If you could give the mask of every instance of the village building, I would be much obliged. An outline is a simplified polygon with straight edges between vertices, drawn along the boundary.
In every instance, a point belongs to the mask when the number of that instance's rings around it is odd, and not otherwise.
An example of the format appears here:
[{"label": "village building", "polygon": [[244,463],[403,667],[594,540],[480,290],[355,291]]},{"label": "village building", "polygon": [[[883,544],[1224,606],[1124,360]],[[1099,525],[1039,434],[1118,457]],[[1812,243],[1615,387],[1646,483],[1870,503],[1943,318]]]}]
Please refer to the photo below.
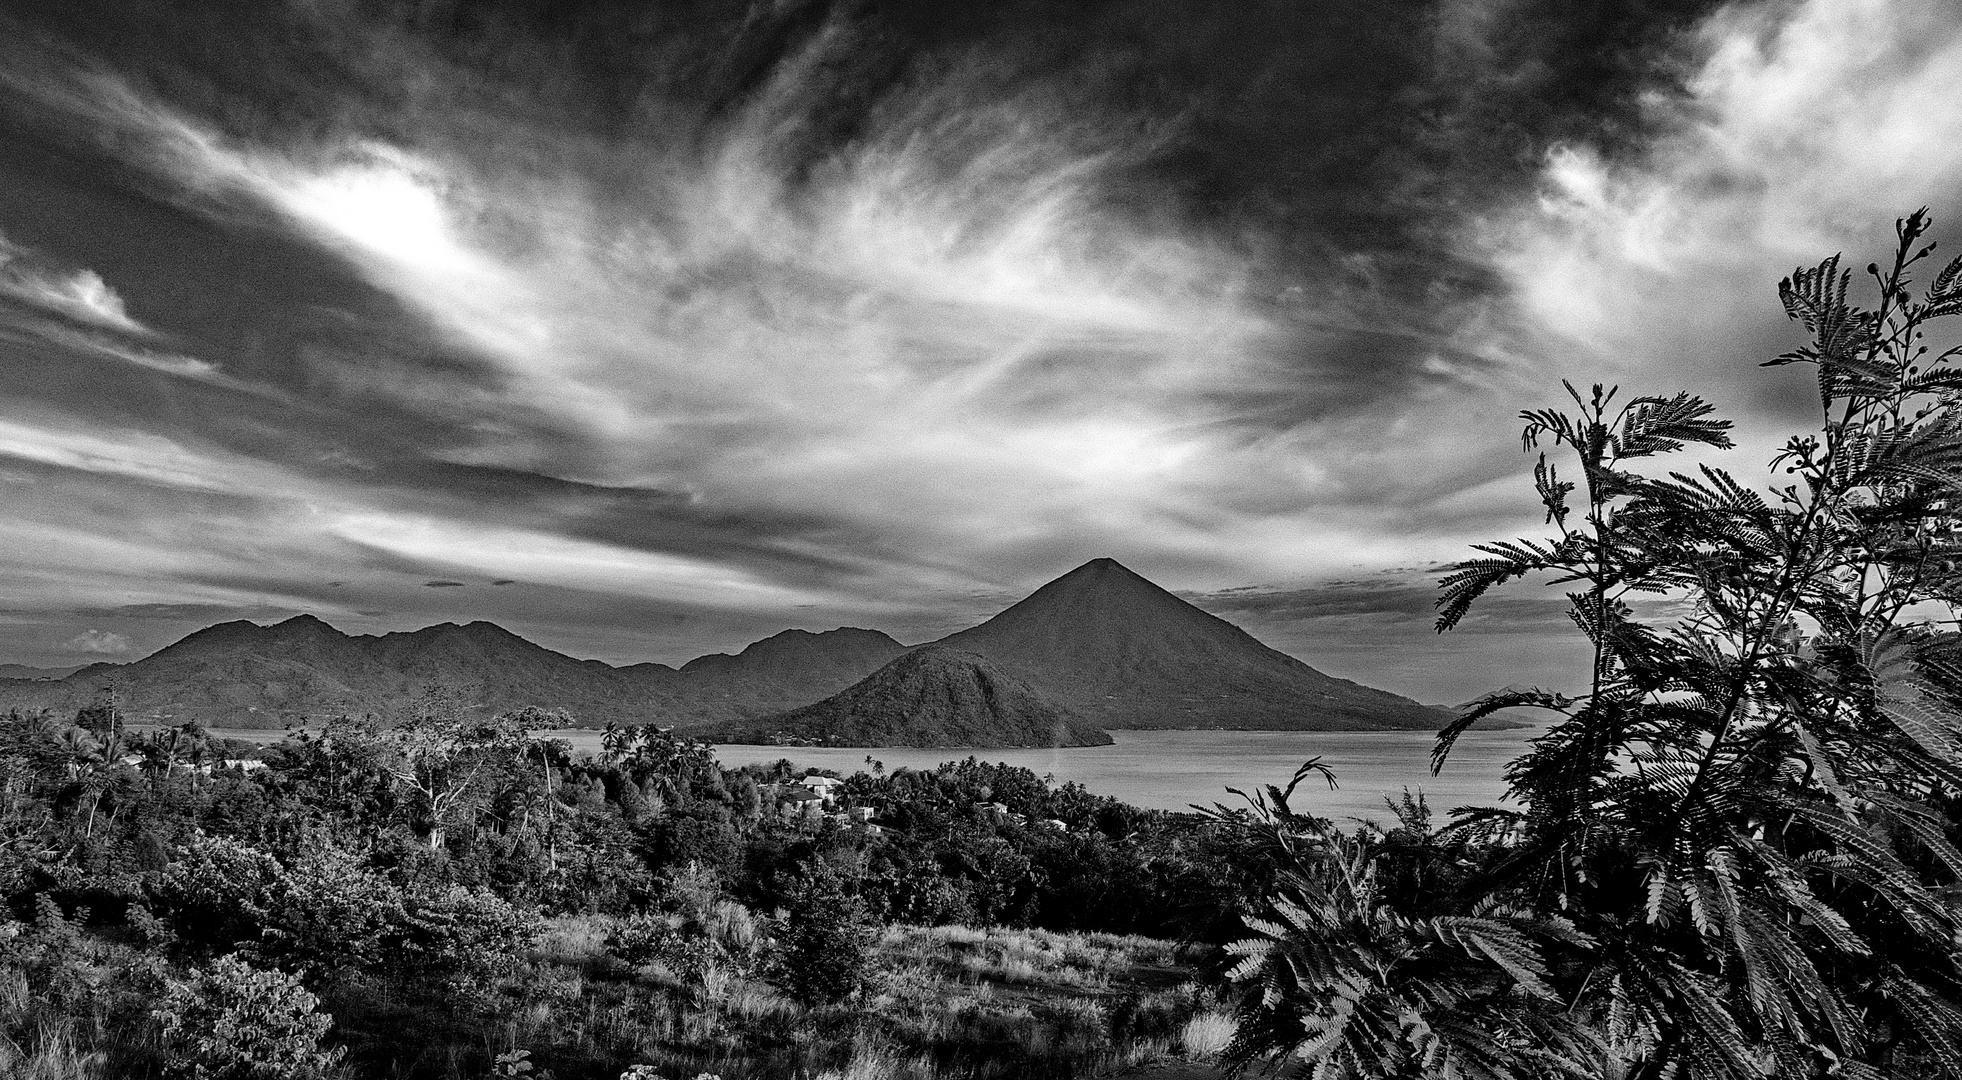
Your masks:
[{"label": "village building", "polygon": [[835,797],[835,792],[842,782],[836,778],[818,775],[811,775],[801,779],[797,782],[807,790],[828,800]]},{"label": "village building", "polygon": [[824,797],[812,791],[805,790],[794,792],[784,797],[780,812],[786,818],[805,818],[816,819],[822,817],[825,803]]}]

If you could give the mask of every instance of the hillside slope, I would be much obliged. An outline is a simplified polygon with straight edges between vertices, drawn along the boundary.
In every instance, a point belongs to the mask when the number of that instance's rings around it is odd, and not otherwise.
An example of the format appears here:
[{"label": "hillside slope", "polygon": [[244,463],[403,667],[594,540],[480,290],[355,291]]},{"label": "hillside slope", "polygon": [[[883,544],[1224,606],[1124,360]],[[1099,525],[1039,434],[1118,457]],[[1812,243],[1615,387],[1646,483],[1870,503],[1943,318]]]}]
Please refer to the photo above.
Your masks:
[{"label": "hillside slope", "polygon": [[570,657],[536,645],[489,622],[444,623],[414,631],[374,636],[349,636],[311,615],[301,615],[267,626],[239,620],[204,628],[143,659],[125,665],[95,665],[55,682],[0,682],[0,706],[78,708],[112,686],[125,713],[141,719],[196,719],[210,726],[275,727],[304,718],[348,714],[398,715],[424,689],[439,686],[455,691],[464,701],[498,711],[531,705],[565,709],[592,721],[632,719],[629,688],[609,665]]},{"label": "hillside slope", "polygon": [[754,643],[735,655],[718,653],[701,656],[684,664],[670,686],[678,708],[684,705],[715,716],[757,717],[791,709],[838,692],[908,651],[908,647],[879,631],[857,628],[841,628],[817,634],[793,628]]},{"label": "hillside slope", "polygon": [[941,646],[928,646],[906,653],[854,685],[819,702],[766,719],[756,726],[754,737],[787,736],[797,741],[826,745],[1002,748],[1107,745],[1111,737],[1081,722],[981,656]]},{"label": "hillside slope", "polygon": [[654,663],[621,667],[565,656],[488,622],[450,623],[382,635],[349,635],[308,614],[266,626],[240,620],[204,628],[132,664],[96,664],[58,680],[0,680],[0,708],[78,709],[112,686],[125,713],[146,720],[195,719],[211,727],[272,727],[339,714],[397,716],[429,687],[445,687],[468,704],[492,713],[532,706],[569,711],[579,724],[654,723],[690,728],[747,721],[826,696],[848,686],[906,649],[881,633],[863,630],[787,631],[730,657],[719,654],[691,662],[685,672]]}]

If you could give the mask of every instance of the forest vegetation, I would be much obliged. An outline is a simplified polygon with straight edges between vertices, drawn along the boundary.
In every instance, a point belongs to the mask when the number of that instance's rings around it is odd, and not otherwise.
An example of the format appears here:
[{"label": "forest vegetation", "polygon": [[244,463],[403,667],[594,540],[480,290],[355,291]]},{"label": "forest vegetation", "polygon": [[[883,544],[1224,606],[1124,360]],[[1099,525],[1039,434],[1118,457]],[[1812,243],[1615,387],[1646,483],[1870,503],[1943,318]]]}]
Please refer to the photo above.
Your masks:
[{"label": "forest vegetation", "polygon": [[1933,248],[1920,212],[1903,220],[1892,259],[1868,268],[1878,299],[1858,307],[1837,256],[1782,282],[1781,301],[1811,340],[1769,363],[1814,368],[1820,423],[1785,443],[1763,485],[1705,464],[1669,469],[1668,454],[1729,445],[1729,424],[1701,399],[1567,388],[1573,407],[1523,413],[1548,536],[1489,543],[1444,578],[1437,628],[1450,630],[1492,589],[1523,580],[1562,587],[1593,660],[1568,688],[1493,693],[1439,734],[1439,764],[1466,727],[1499,708],[1541,709],[1551,722],[1507,772],[1516,806],[1434,816],[1419,796],[1386,808],[1386,826],[1339,826],[1300,807],[1319,762],[1235,805],[1186,814],[1145,811],[1022,770],[978,761],[824,778],[779,765],[723,768],[704,743],[659,727],[612,728],[593,757],[537,734],[567,720],[535,709],[485,716],[438,690],[418,697],[402,725],[339,717],[251,754],[188,723],[139,731],[107,696],[72,716],[15,710],[0,728],[0,1074],[27,1077],[359,1078],[1074,1077],[1188,1061],[1335,1078],[1693,1078],[1962,1076],[1962,645],[1953,614],[1962,597],[1962,375],[1927,335],[1962,306],[1962,258],[1914,284]]}]

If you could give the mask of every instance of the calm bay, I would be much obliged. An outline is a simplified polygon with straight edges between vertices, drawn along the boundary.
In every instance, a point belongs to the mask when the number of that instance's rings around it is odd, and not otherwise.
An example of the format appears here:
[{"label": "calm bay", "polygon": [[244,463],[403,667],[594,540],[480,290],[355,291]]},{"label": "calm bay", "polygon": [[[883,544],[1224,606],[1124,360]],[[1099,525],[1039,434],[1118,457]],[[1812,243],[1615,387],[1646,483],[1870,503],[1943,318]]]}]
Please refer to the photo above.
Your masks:
[{"label": "calm bay", "polygon": [[[1503,765],[1524,750],[1537,728],[1466,732],[1440,776],[1430,775],[1429,758],[1434,736],[1428,731],[1324,732],[1112,730],[1113,746],[1043,749],[872,748],[716,745],[716,756],[727,767],[789,759],[799,766],[847,773],[868,770],[867,756],[888,768],[926,769],[970,757],[1023,767],[1147,809],[1186,810],[1193,804],[1240,803],[1226,788],[1251,791],[1266,783],[1284,785],[1304,760],[1317,756],[1336,773],[1339,788],[1332,791],[1319,778],[1305,781],[1293,804],[1325,817],[1390,819],[1383,799],[1398,796],[1405,787],[1422,792],[1439,819],[1452,807],[1503,805]],[[576,751],[598,751],[600,734],[591,730],[564,730],[545,733],[572,742]]]},{"label": "calm bay", "polygon": [[[1251,792],[1266,784],[1284,785],[1303,762],[1317,756],[1335,772],[1339,787],[1333,790],[1316,777],[1305,781],[1293,801],[1296,808],[1332,818],[1390,820],[1384,799],[1397,797],[1405,787],[1425,795],[1438,820],[1456,806],[1504,806],[1503,766],[1525,749],[1537,728],[1469,732],[1462,736],[1441,775],[1431,776],[1428,760],[1435,736],[1429,731],[1311,732],[1160,730],[1112,730],[1113,746],[1042,749],[870,748],[717,744],[714,753],[724,765],[734,767],[788,759],[800,767],[848,773],[869,770],[868,757],[887,768],[928,769],[969,756],[1026,768],[1144,808],[1178,810],[1221,802],[1240,805],[1229,786]],[[575,753],[598,753],[602,732],[594,729],[556,729],[537,733],[571,743]],[[277,741],[284,731],[217,729],[214,734],[260,742]]]}]

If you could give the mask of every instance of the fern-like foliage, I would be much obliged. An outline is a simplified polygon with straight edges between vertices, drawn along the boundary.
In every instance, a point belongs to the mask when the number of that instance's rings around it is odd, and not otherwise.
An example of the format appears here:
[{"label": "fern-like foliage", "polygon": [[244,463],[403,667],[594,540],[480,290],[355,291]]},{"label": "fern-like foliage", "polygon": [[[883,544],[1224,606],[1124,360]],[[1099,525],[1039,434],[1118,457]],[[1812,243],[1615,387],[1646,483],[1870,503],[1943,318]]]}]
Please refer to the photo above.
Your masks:
[{"label": "fern-like foliage", "polygon": [[[1567,390],[1573,409],[1525,411],[1524,445],[1573,454],[1579,484],[1564,484],[1542,454],[1533,479],[1558,538],[1489,543],[1442,579],[1438,629],[1459,625],[1489,589],[1525,578],[1561,585],[1594,658],[1571,692],[1511,691],[1484,697],[1439,735],[1433,763],[1441,768],[1462,730],[1499,707],[1539,707],[1554,721],[1506,773],[1518,810],[1463,812],[1445,833],[1498,845],[1467,884],[1463,917],[1501,909],[1562,922],[1564,933],[1479,931],[1491,949],[1458,950],[1488,981],[1454,970],[1455,997],[1423,981],[1451,929],[1362,916],[1370,900],[1365,870],[1326,871],[1316,894],[1296,885],[1292,903],[1323,921],[1268,921],[1280,941],[1327,933],[1340,912],[1343,940],[1414,965],[1372,982],[1367,961],[1325,945],[1309,977],[1319,1012],[1300,1029],[1318,1075],[1423,1076],[1410,1040],[1377,1020],[1407,1006],[1399,989],[1430,996],[1410,1014],[1487,1025],[1497,986],[1508,1009],[1557,998],[1601,1049],[1601,1075],[1692,1078],[1962,1075],[1962,639],[1954,629],[1962,595],[1962,373],[1949,367],[1962,347],[1936,352],[1925,342],[1934,321],[1962,312],[1962,258],[1946,263],[1917,297],[1911,273],[1932,251],[1925,212],[1902,219],[1890,268],[1870,267],[1880,302],[1858,307],[1838,255],[1781,282],[1779,299],[1810,340],[1769,363],[1815,365],[1821,406],[1818,430],[1792,438],[1774,462],[1781,486],[1755,486],[1713,467],[1648,476],[1635,463],[1692,445],[1729,446],[1726,424],[1693,396],[1639,397],[1619,405],[1614,389]],[[1502,1048],[1489,1075],[1551,1075],[1579,1044],[1510,1014]],[[1241,976],[1266,979],[1291,952],[1279,945],[1249,947]],[[1668,598],[1669,621],[1645,619],[1641,596]],[[1383,1038],[1373,1052],[1346,1047],[1366,1029]]]},{"label": "fern-like foliage", "polygon": [[1584,947],[1589,941],[1566,920],[1490,904],[1465,914],[1422,916],[1403,909],[1382,877],[1388,851],[1360,837],[1343,835],[1327,823],[1255,801],[1248,813],[1217,812],[1247,829],[1292,836],[1298,856],[1281,876],[1262,915],[1245,919],[1249,935],[1228,945],[1230,980],[1241,987],[1237,1034],[1227,1056],[1237,1068],[1262,1060],[1284,1060],[1297,1073],[1318,1078],[1435,1077],[1470,1080],[1599,1076],[1606,1048],[1591,1026],[1563,1012],[1541,949],[1549,941]]}]

